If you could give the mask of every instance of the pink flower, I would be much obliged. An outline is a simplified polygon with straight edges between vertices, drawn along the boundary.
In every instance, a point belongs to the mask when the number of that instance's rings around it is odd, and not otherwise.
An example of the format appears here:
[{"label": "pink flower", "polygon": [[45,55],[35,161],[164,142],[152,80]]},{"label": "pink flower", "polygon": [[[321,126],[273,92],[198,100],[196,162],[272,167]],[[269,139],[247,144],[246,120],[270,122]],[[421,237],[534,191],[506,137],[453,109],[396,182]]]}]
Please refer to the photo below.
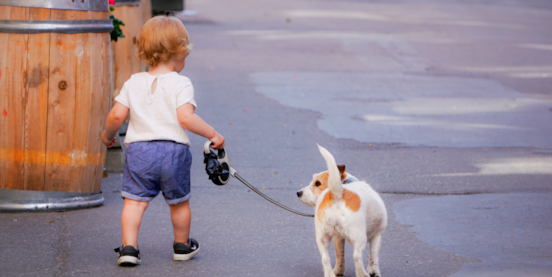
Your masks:
[{"label": "pink flower", "polygon": [[115,5],[115,0],[108,0],[110,5]]}]

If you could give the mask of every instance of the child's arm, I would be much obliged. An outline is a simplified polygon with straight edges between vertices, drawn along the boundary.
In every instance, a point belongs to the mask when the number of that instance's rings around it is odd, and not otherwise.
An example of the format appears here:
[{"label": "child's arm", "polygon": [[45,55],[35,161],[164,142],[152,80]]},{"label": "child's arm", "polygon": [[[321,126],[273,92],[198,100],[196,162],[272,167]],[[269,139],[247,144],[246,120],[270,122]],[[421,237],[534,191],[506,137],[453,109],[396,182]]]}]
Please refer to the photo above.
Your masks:
[{"label": "child's arm", "polygon": [[101,137],[104,144],[109,148],[113,146],[116,142],[115,136],[121,126],[130,109],[123,105],[118,102],[116,102],[114,106],[108,115],[106,122],[106,126],[104,131],[102,133]]},{"label": "child's arm", "polygon": [[213,143],[212,148],[217,149],[222,149],[224,146],[224,137],[217,132],[216,132],[214,128],[209,125],[198,116],[194,112],[194,107],[191,103],[187,103],[177,108],[177,117],[179,122],[182,127],[191,132],[209,139]]}]

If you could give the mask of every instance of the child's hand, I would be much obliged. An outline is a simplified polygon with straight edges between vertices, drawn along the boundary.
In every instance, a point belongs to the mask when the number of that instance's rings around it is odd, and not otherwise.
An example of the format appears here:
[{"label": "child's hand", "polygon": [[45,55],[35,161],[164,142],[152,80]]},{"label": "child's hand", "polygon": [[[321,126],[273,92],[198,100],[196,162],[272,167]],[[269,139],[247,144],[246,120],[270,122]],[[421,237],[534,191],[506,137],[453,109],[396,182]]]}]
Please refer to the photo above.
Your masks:
[{"label": "child's hand", "polygon": [[107,147],[107,148],[111,148],[117,141],[116,138],[114,138],[111,140],[108,139],[105,134],[106,131],[104,130],[102,133],[101,137],[102,141]]},{"label": "child's hand", "polygon": [[211,148],[219,150],[220,149],[224,148],[224,144],[225,140],[224,137],[217,132],[215,132],[215,136],[209,139],[212,143]]}]

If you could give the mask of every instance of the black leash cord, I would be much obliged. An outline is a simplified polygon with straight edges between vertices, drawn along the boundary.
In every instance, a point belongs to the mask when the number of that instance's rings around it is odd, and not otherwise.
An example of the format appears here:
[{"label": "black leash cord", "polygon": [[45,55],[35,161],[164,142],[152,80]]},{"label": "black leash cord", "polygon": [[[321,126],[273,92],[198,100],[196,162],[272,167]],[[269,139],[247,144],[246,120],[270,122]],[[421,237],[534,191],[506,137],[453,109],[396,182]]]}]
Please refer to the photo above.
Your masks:
[{"label": "black leash cord", "polygon": [[233,174],[233,176],[244,184],[252,190],[270,202],[284,209],[296,214],[303,216],[310,217],[314,217],[314,215],[305,214],[294,210],[287,207],[273,200],[262,193],[251,185],[245,180],[240,176],[236,173]]}]

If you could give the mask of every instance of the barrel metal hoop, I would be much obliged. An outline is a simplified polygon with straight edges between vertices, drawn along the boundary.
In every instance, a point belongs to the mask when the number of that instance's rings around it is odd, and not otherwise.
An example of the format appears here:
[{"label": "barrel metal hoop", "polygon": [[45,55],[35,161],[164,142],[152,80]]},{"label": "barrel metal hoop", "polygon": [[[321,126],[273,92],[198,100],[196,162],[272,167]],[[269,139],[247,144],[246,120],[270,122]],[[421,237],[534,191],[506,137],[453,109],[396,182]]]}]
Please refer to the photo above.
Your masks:
[{"label": "barrel metal hoop", "polygon": [[107,0],[44,0],[0,0],[0,5],[21,7],[40,8],[54,9],[71,10],[94,11],[100,11],[104,12],[108,11],[109,4]]},{"label": "barrel metal hoop", "polygon": [[102,205],[104,199],[101,193],[78,193],[64,192],[42,191],[10,190],[6,189],[0,189],[0,212],[19,212],[34,211],[38,212],[59,211],[65,211],[85,208],[96,207]]},{"label": "barrel metal hoop", "polygon": [[106,20],[0,20],[0,33],[104,33],[111,32],[114,27],[111,19]]},{"label": "barrel metal hoop", "polygon": [[117,1],[115,2],[115,6],[139,6],[141,1],[142,0],[125,0],[123,1]]}]

